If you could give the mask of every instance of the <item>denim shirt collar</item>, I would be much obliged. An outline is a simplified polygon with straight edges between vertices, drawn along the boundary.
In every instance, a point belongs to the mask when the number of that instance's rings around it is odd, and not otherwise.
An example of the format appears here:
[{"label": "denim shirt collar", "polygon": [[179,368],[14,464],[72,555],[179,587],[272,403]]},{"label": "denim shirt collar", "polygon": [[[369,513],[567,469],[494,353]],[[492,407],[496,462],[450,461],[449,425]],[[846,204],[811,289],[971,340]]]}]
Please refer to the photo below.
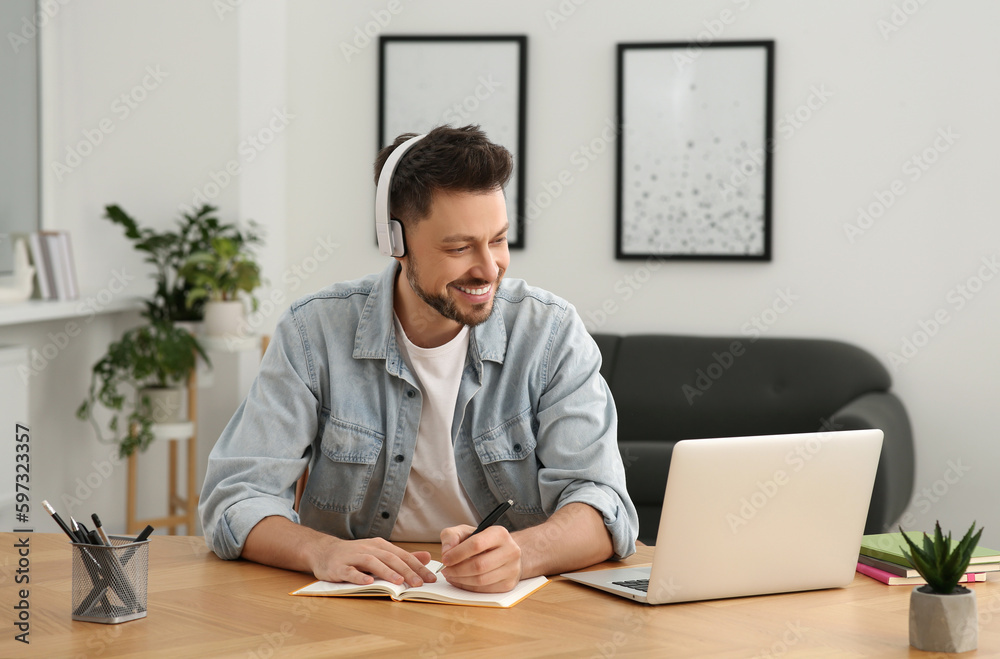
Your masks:
[{"label": "denim shirt collar", "polygon": [[[404,363],[395,339],[395,328],[393,320],[393,297],[395,281],[401,267],[395,260],[379,275],[372,287],[358,324],[352,356],[356,359],[386,359],[386,371],[398,377],[403,377]],[[507,346],[507,335],[502,314],[495,298],[493,312],[486,321],[470,330],[469,357],[481,384],[482,378],[482,360],[488,360],[503,364]]]}]

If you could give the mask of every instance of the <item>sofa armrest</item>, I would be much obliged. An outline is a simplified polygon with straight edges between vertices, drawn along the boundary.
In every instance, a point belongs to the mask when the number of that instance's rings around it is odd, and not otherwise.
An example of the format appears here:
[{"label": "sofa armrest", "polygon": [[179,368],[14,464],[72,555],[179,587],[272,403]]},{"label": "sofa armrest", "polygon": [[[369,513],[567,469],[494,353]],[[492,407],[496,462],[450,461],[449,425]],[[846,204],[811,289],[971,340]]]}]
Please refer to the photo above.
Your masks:
[{"label": "sofa armrest", "polygon": [[858,397],[830,416],[828,428],[832,430],[847,430],[877,428],[883,431],[884,439],[865,530],[866,534],[888,532],[897,521],[909,504],[912,496],[915,478],[915,452],[911,425],[906,410],[898,397],[889,392],[872,392]]}]

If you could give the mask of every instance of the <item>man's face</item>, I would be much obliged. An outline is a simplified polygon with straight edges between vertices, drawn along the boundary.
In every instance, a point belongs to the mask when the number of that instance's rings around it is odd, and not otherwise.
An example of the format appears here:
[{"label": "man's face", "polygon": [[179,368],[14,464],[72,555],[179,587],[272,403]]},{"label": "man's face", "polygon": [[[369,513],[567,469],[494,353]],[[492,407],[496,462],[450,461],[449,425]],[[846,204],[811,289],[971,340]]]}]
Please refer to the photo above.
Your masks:
[{"label": "man's face", "polygon": [[507,239],[508,222],[503,192],[499,190],[485,193],[435,193],[428,216],[406,228],[407,255],[401,259],[409,288],[415,296],[445,319],[464,325],[475,326],[485,321],[492,313],[494,297],[509,262]]}]

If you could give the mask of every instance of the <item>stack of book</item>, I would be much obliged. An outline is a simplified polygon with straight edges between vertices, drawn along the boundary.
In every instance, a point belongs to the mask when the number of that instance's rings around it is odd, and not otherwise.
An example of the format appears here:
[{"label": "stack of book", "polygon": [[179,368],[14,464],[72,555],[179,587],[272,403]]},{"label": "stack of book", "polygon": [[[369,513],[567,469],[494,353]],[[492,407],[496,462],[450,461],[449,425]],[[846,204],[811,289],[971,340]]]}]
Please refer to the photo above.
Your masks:
[{"label": "stack of book", "polygon": [[[910,551],[901,533],[863,535],[857,566],[858,572],[889,585],[919,585],[927,583],[902,553],[903,547]],[[986,572],[1000,572],[1000,552],[977,545],[966,572],[960,583],[982,582],[986,580]],[[924,534],[919,532],[907,532],[907,536],[922,548]]]},{"label": "stack of book", "polygon": [[30,234],[32,258],[36,271],[40,299],[49,300],[74,300],[79,298],[76,270],[69,235],[66,231],[45,231]]}]

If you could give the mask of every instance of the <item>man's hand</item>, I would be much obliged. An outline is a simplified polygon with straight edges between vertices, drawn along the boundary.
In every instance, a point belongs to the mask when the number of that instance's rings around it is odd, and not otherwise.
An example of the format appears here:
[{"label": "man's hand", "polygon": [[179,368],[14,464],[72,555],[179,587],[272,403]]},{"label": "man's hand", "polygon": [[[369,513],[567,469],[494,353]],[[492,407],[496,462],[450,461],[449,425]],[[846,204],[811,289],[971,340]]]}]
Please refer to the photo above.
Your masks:
[{"label": "man's hand", "polygon": [[431,559],[428,552],[408,552],[381,538],[354,540],[343,540],[294,523],[282,516],[271,516],[262,520],[252,529],[245,542],[242,555],[245,559],[281,568],[312,573],[317,579],[335,582],[347,582],[362,585],[371,584],[376,577],[397,584],[416,586],[436,581],[436,576],[424,566]]},{"label": "man's hand", "polygon": [[499,526],[492,526],[473,536],[474,526],[462,525],[444,529],[441,533],[443,574],[451,585],[467,590],[478,592],[507,592],[514,588],[522,577],[521,550],[506,528]]},{"label": "man's hand", "polygon": [[437,578],[426,566],[431,556],[427,551],[408,552],[381,538],[345,540],[327,536],[329,540],[319,543],[313,551],[312,572],[320,581],[345,582],[363,585],[370,584],[376,579],[382,579],[399,585],[404,583],[408,586],[421,586],[425,582],[434,582]]}]

